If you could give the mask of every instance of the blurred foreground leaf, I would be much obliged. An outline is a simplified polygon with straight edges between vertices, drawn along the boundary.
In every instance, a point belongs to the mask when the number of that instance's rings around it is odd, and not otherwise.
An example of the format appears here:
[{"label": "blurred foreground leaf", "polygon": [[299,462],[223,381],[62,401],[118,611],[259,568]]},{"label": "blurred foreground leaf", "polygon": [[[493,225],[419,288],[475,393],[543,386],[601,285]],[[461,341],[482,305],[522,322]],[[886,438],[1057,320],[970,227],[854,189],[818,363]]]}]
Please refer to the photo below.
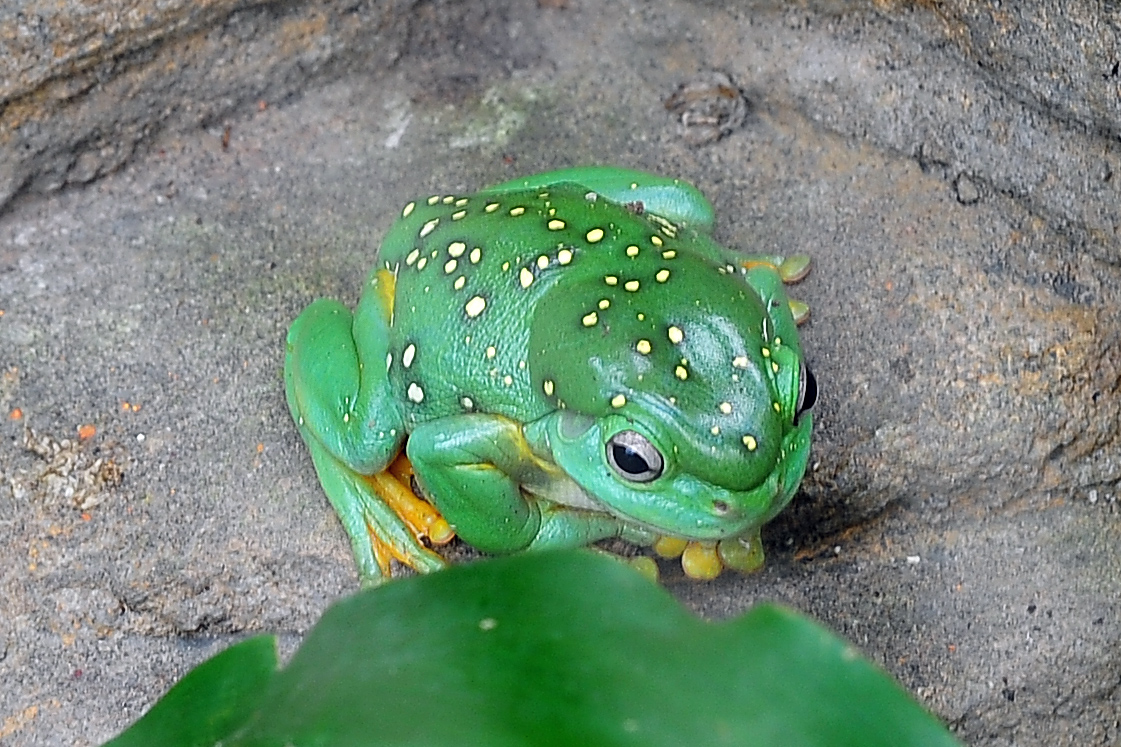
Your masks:
[{"label": "blurred foreground leaf", "polygon": [[886,675],[829,632],[791,611],[765,604],[736,619],[715,623],[703,621],[682,608],[669,594],[619,562],[587,551],[525,555],[451,568],[432,575],[397,581],[337,603],[327,612],[286,668],[277,672],[271,638],[254,638],[230,649],[192,671],[140,721],[110,744],[221,745],[615,745],[950,746],[958,743]]}]

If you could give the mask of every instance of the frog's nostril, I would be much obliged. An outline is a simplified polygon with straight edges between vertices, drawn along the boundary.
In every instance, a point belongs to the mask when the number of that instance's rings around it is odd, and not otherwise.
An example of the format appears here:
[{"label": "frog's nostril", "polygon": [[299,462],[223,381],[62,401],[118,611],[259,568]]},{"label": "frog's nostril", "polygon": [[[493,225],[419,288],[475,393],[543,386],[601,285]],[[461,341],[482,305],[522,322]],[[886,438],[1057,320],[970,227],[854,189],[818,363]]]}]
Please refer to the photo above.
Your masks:
[{"label": "frog's nostril", "polygon": [[725,501],[721,500],[715,500],[713,503],[713,509],[714,513],[721,516],[726,515],[729,511],[729,505]]}]

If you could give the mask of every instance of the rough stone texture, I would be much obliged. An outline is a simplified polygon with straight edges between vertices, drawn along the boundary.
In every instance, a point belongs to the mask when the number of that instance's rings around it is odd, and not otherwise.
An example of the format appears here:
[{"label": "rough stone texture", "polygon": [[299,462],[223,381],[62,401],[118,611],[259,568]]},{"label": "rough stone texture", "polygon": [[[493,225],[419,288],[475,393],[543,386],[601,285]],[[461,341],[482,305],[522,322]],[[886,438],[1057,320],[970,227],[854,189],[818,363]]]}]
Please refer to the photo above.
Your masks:
[{"label": "rough stone texture", "polygon": [[[845,634],[976,746],[1115,744],[1121,737],[1121,528],[1116,497],[1121,476],[1121,287],[1115,58],[1115,4],[1037,2],[1019,11],[989,3],[667,3],[495,3],[43,5],[36,22],[0,10],[0,41],[7,49],[0,159],[15,197],[0,221],[0,477],[0,741],[15,744],[97,744],[135,717],[189,667],[241,634],[274,629],[292,646],[328,603],[354,586],[349,550],[284,409],[280,375],[284,328],[308,300],[324,294],[353,302],[379,239],[404,200],[421,193],[463,191],[547,167],[608,161],[686,177],[715,201],[720,240],[749,250],[811,253],[816,269],[794,292],[813,309],[803,337],[822,389],[812,469],[797,500],[764,534],[770,563],[759,575],[693,585],[666,563],[666,584],[692,608],[718,618],[771,598],[804,610]],[[715,69],[730,75],[752,103],[741,129],[696,148],[663,103],[686,82]],[[96,479],[110,462],[124,471],[120,487]],[[42,454],[24,448],[26,425],[35,429]]]}]

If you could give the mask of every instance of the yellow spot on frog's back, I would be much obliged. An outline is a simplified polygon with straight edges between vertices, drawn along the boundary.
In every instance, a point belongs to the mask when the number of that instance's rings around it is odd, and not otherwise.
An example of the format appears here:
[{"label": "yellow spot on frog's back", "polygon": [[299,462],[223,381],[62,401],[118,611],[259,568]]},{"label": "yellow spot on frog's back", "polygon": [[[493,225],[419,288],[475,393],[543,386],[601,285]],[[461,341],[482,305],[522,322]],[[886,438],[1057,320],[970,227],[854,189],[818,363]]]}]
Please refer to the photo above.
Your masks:
[{"label": "yellow spot on frog's back", "polygon": [[439,222],[440,218],[433,218],[425,223],[422,227],[419,233],[419,237],[423,238],[430,234],[435,229]]},{"label": "yellow spot on frog's back", "polygon": [[459,199],[455,201],[455,207],[463,207],[469,202],[468,198],[464,197]]},{"label": "yellow spot on frog's back", "polygon": [[554,392],[554,381],[546,379],[543,383],[543,389],[544,393],[548,396],[552,396]]},{"label": "yellow spot on frog's back", "polygon": [[481,296],[473,296],[465,305],[465,312],[469,318],[474,318],[483,312],[486,306],[486,300]]},{"label": "yellow spot on frog's back", "polygon": [[[733,358],[732,365],[737,368],[746,368],[748,364],[748,360],[746,356],[738,356]],[[765,350],[765,355],[769,353]]]},{"label": "yellow spot on frog's back", "polygon": [[482,251],[480,247],[475,247],[471,252],[469,256],[470,262],[473,264],[477,264],[481,259]]},{"label": "yellow spot on frog's back", "polygon": [[725,401],[720,403],[718,407],[721,413],[726,415],[731,414],[732,410],[732,405],[728,402]]},{"label": "yellow spot on frog's back", "polygon": [[717,436],[720,434],[720,430],[719,426],[712,426],[711,430],[710,428],[710,432],[713,436]]},{"label": "yellow spot on frog's back", "polygon": [[487,359],[493,359],[496,355],[496,348],[493,346],[488,346],[485,352]]},{"label": "yellow spot on frog's back", "polygon": [[537,259],[536,263],[539,269],[543,270],[547,268],[549,264],[549,258],[545,255],[540,255]]},{"label": "yellow spot on frog's back", "polygon": [[634,292],[639,289],[640,285],[638,280],[630,280],[632,281],[627,281],[624,285],[625,290],[630,292]]},{"label": "yellow spot on frog's back", "polygon": [[628,257],[636,257],[639,253],[639,247],[635,245],[631,245],[626,248],[625,252]]},{"label": "yellow spot on frog's back", "polygon": [[773,402],[773,408],[776,413],[781,413],[781,407],[780,403],[776,402]]},{"label": "yellow spot on frog's back", "polygon": [[414,249],[406,256],[406,265],[411,266],[417,259],[419,255],[419,249]]},{"label": "yellow spot on frog's back", "polygon": [[456,279],[452,287],[456,290],[460,290],[464,287],[466,280],[465,276],[461,276]]},{"label": "yellow spot on frog's back", "polygon": [[423,270],[427,263],[429,257],[421,257],[417,263],[416,266],[418,270]]},{"label": "yellow spot on frog's back", "polygon": [[500,206],[500,204],[496,202],[492,202],[487,204],[484,208],[485,213],[491,213],[497,210]]},{"label": "yellow spot on frog's back", "polygon": [[670,275],[670,271],[667,269],[661,269],[655,276],[656,281],[660,283],[665,283],[668,279]]},{"label": "yellow spot on frog's back", "polygon": [[517,217],[523,215],[525,212],[525,208],[521,206],[518,206],[513,208],[509,211],[509,215],[513,217]]},{"label": "yellow spot on frog's back", "polygon": [[601,310],[606,310],[610,305],[610,299],[605,298],[598,301],[598,308]]},{"label": "yellow spot on frog's back", "polygon": [[596,243],[602,240],[605,234],[602,228],[593,228],[586,233],[586,240],[590,243]]},{"label": "yellow spot on frog's back", "polygon": [[681,380],[685,381],[688,377],[688,372],[686,368],[682,365],[678,365],[675,369],[675,376]]},{"label": "yellow spot on frog's back", "polygon": [[525,267],[520,270],[519,277],[519,281],[522,288],[527,288],[534,282],[534,276],[531,270]]},{"label": "yellow spot on frog's back", "polygon": [[617,394],[611,399],[610,404],[615,408],[619,408],[623,407],[626,403],[626,399],[625,395],[621,394]]},{"label": "yellow spot on frog's back", "polygon": [[661,247],[663,244],[662,238],[655,234],[651,236],[650,240],[654,246]]},{"label": "yellow spot on frog's back", "polygon": [[434,205],[438,203],[440,199],[440,195],[433,195],[427,199],[427,204],[430,206]]},{"label": "yellow spot on frog's back", "polygon": [[456,221],[463,219],[467,214],[467,210],[461,210],[456,212],[451,215],[451,220]]},{"label": "yellow spot on frog's back", "polygon": [[598,316],[596,312],[592,311],[584,316],[582,319],[583,326],[588,327],[594,326],[598,320]]},{"label": "yellow spot on frog's back", "polygon": [[456,270],[457,264],[457,260],[451,259],[445,263],[444,268],[446,274],[450,274]]},{"label": "yellow spot on frog's back", "polygon": [[558,264],[567,265],[572,261],[573,253],[570,249],[565,248],[560,250],[557,255]]},{"label": "yellow spot on frog's back", "polygon": [[547,228],[550,230],[555,231],[564,229],[566,224],[563,220],[557,219],[552,219],[547,224]]},{"label": "yellow spot on frog's back", "polygon": [[409,384],[407,391],[407,398],[411,401],[418,404],[422,402],[424,398],[424,391],[417,383],[413,382]]},{"label": "yellow spot on frog's back", "polygon": [[605,283],[610,286],[616,286],[618,283],[618,277],[609,275],[604,278]]},{"label": "yellow spot on frog's back", "polygon": [[448,245],[448,252],[451,257],[456,258],[460,257],[466,251],[466,244],[463,242],[453,242]]},{"label": "yellow spot on frog's back", "polygon": [[670,341],[675,344],[678,344],[682,342],[684,337],[682,330],[675,326],[670,326],[667,331],[667,335]]},{"label": "yellow spot on frog's back", "polygon": [[402,217],[407,218],[412,213],[416,206],[416,202],[409,202],[404,208],[402,212]]},{"label": "yellow spot on frog's back", "polygon": [[442,202],[445,204],[451,204],[456,198],[452,195],[448,195],[444,197],[443,196]]},{"label": "yellow spot on frog's back", "polygon": [[676,257],[676,251],[671,249],[666,251],[662,252],[662,257],[665,259],[672,259]]},{"label": "yellow spot on frog's back", "polygon": [[757,447],[757,441],[752,435],[746,435],[741,439],[748,451],[755,451]]},{"label": "yellow spot on frog's back", "polygon": [[636,349],[640,354],[647,355],[651,352],[652,346],[649,340],[644,339],[640,339],[636,344]]}]

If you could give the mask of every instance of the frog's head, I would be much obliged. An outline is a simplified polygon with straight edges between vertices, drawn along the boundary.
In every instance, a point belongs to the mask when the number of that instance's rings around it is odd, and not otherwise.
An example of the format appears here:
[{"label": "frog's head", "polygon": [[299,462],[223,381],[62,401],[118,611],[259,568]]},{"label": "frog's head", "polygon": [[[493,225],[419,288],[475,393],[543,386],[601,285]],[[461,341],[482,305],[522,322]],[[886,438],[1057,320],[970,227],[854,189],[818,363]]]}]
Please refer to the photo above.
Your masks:
[{"label": "frog's head", "polygon": [[531,322],[530,369],[534,385],[555,410],[543,423],[556,463],[609,512],[659,533],[701,541],[737,537],[767,522],[789,502],[804,472],[808,458],[816,384],[805,365],[781,282],[775,275],[762,299],[740,273],[697,262],[660,262],[644,269],[636,263],[627,274],[582,273],[582,278],[563,278]]}]

